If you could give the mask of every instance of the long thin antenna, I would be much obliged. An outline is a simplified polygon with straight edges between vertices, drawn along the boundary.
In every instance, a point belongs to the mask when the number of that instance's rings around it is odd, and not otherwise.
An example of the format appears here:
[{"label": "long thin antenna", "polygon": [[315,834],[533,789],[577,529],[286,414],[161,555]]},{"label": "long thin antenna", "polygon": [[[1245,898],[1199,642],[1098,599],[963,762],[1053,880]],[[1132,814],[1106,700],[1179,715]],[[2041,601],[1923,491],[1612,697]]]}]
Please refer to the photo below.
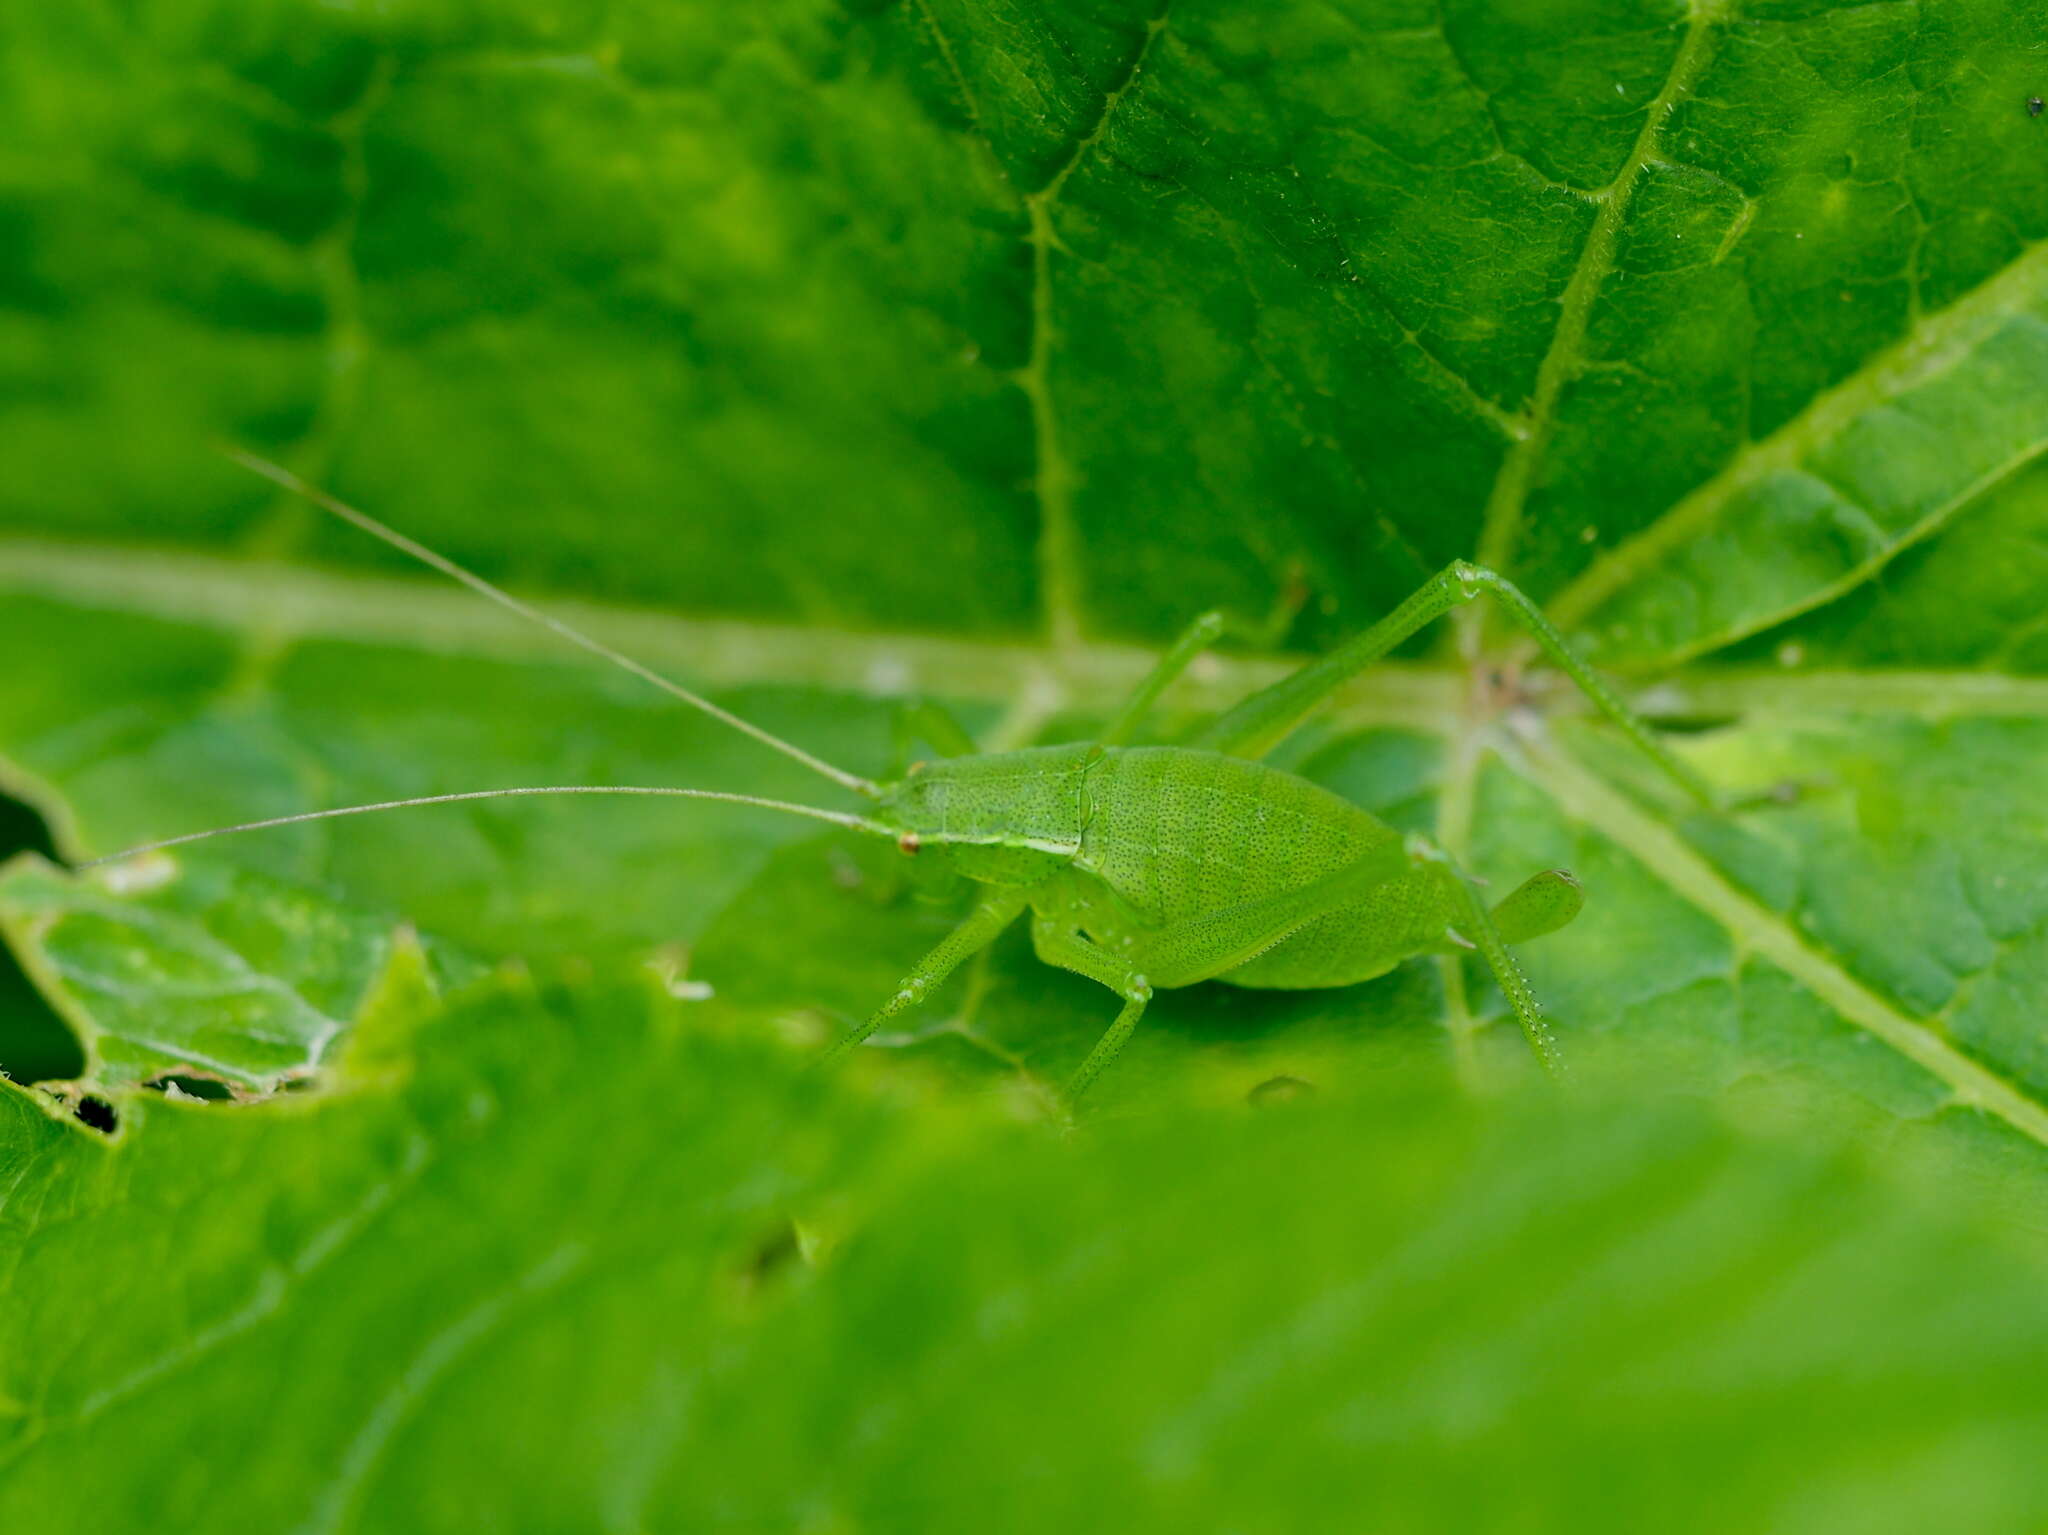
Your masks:
[{"label": "long thin antenna", "polygon": [[588,795],[671,797],[724,802],[782,811],[895,839],[898,831],[867,818],[805,805],[734,793],[670,787],[614,786],[540,786],[471,791],[348,806],[270,818],[170,837],[83,862],[77,868],[91,868],[139,855],[227,835],[376,812],[489,799],[549,796]]},{"label": "long thin antenna", "polygon": [[877,784],[830,764],[661,675],[629,657],[515,597],[458,564],[305,481],[287,469],[229,444],[220,450],[233,461],[475,591],[482,596],[640,678],[672,696],[789,757],[842,786],[871,798],[879,792]]}]

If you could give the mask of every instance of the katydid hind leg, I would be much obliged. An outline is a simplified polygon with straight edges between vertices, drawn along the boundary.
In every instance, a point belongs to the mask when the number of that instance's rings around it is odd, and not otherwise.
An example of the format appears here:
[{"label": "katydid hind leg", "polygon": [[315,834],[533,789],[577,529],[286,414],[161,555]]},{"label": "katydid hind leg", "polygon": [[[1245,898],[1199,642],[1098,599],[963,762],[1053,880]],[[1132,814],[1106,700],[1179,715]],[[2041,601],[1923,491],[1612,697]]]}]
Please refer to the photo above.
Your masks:
[{"label": "katydid hind leg", "polygon": [[1504,942],[1511,944],[1527,942],[1559,930],[1575,919],[1584,907],[1584,889],[1569,871],[1553,868],[1534,875],[1492,908],[1491,917]]},{"label": "katydid hind leg", "polygon": [[1666,748],[1642,718],[1626,706],[1598,674],[1572,650],[1562,634],[1514,584],[1492,571],[1459,560],[1446,567],[1381,621],[1327,655],[1244,700],[1213,722],[1190,744],[1236,755],[1260,757],[1273,748],[1328,696],[1433,621],[1481,595],[1491,597],[1573,681],[1594,707],[1689,795],[1711,810],[1721,808],[1721,798],[1691,769]]},{"label": "katydid hind leg", "polygon": [[989,887],[980,898],[974,911],[945,939],[926,954],[896,986],[887,1000],[867,1019],[847,1032],[822,1059],[833,1061],[866,1040],[885,1022],[922,1000],[939,986],[958,966],[993,941],[1026,907],[1029,892]]},{"label": "katydid hind leg", "polygon": [[1453,925],[1475,947],[1492,972],[1498,986],[1543,1069],[1554,1078],[1565,1075],[1565,1060],[1546,1017],[1476,885],[1445,852],[1432,846],[1419,844],[1422,856],[1440,865],[1444,872],[1446,889],[1452,893],[1458,910]]},{"label": "katydid hind leg", "polygon": [[[1261,953],[1318,918],[1361,903],[1378,886],[1418,867],[1439,865],[1453,901],[1452,928],[1466,938],[1488,964],[1540,1063],[1552,1075],[1562,1075],[1564,1062],[1548,1022],[1476,886],[1445,852],[1417,836],[1379,851],[1307,887],[1214,913],[1147,935],[1143,957],[1155,982],[1176,986],[1219,975]],[[1576,881],[1560,870],[1530,881],[1505,903],[1518,923],[1527,926],[1546,920],[1560,927],[1578,898]]]},{"label": "katydid hind leg", "polygon": [[[1316,919],[1367,900],[1374,888],[1420,866],[1441,866],[1454,902],[1452,925],[1488,963],[1539,1061],[1552,1076],[1563,1073],[1563,1058],[1539,1005],[1476,886],[1444,851],[1413,835],[1307,887],[1197,918],[1146,937],[1145,961],[1164,984],[1175,985],[1222,974],[1271,947]],[[1560,927],[1577,909],[1578,883],[1562,871],[1549,871],[1526,884],[1504,903],[1518,922],[1528,926],[1545,919]]]},{"label": "katydid hind leg", "polygon": [[1332,913],[1369,901],[1377,889],[1412,872],[1417,857],[1400,841],[1393,841],[1308,884],[1196,915],[1143,934],[1142,963],[1154,984],[1177,987],[1220,977],[1270,951],[1300,929]]}]

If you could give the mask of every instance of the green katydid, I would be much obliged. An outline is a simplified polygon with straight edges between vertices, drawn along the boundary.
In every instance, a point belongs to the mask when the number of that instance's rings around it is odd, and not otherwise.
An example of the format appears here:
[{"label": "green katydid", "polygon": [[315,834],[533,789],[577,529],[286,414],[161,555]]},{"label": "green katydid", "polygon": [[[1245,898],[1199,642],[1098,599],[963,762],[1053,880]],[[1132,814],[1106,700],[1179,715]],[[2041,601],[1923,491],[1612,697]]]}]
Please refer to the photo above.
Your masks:
[{"label": "green katydid", "polygon": [[1480,595],[1492,596],[1606,717],[1691,796],[1713,809],[1718,797],[1629,710],[1520,591],[1497,573],[1455,561],[1374,627],[1218,716],[1183,746],[1124,745],[1171,682],[1224,635],[1225,621],[1213,612],[1194,621],[1095,741],[982,754],[944,711],[923,705],[916,726],[945,755],[890,782],[875,782],[826,762],[609,648],[271,463],[237,451],[235,460],[401,551],[796,761],[868,802],[864,814],[690,788],[580,785],[483,790],[327,809],[187,834],[110,856],[114,859],[236,832],[418,806],[533,795],[648,795],[724,801],[810,817],[890,840],[905,854],[941,860],[979,888],[972,913],[913,968],[878,1009],[831,1048],[837,1057],[924,997],[1029,910],[1037,957],[1101,983],[1122,1001],[1114,1020],[1067,1085],[1074,1102],[1122,1049],[1155,991],[1213,980],[1244,987],[1294,989],[1341,986],[1380,976],[1412,956],[1476,948],[1545,1069],[1562,1069],[1554,1036],[1508,947],[1562,928],[1582,906],[1580,887],[1564,870],[1540,872],[1491,909],[1445,851],[1395,829],[1332,791],[1259,761],[1335,689],[1434,620]]}]

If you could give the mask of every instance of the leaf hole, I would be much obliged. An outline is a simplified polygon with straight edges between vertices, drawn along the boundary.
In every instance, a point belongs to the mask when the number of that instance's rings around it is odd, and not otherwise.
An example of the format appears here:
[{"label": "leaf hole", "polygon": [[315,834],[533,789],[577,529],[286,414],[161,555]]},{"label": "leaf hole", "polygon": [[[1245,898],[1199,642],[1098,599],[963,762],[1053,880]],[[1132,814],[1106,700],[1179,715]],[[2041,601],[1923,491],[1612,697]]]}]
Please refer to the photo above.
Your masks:
[{"label": "leaf hole", "polygon": [[119,1129],[119,1117],[114,1107],[109,1101],[87,1093],[78,1099],[73,1109],[74,1117],[92,1129],[111,1136]]},{"label": "leaf hole", "polygon": [[[77,1079],[86,1069],[86,1056],[79,1039],[30,979],[10,946],[0,941],[0,1073],[26,1084]],[[48,825],[34,809],[19,800],[0,796],[0,862],[24,853],[36,853],[53,862],[58,861]]]},{"label": "leaf hole", "polygon": [[212,1102],[231,1100],[234,1095],[227,1084],[215,1078],[179,1073],[166,1073],[151,1079],[147,1086],[168,1096]]}]

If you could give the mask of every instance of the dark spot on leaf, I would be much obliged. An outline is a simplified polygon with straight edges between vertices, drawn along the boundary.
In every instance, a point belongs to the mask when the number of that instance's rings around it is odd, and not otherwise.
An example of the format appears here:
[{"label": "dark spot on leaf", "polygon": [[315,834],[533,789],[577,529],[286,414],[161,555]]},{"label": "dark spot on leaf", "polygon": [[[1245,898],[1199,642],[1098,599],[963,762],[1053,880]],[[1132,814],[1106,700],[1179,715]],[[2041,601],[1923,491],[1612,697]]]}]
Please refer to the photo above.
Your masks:
[{"label": "dark spot on leaf", "polygon": [[87,1095],[80,1098],[74,1108],[74,1116],[81,1122],[93,1129],[110,1135],[118,1129],[118,1116],[112,1104],[96,1096]]},{"label": "dark spot on leaf", "polygon": [[794,1221],[784,1221],[757,1237],[750,1253],[743,1259],[737,1275],[738,1287],[743,1295],[755,1295],[801,1266],[803,1254],[797,1229]]},{"label": "dark spot on leaf", "polygon": [[898,848],[904,855],[916,855],[920,850],[921,842],[916,833],[904,833],[898,840]]},{"label": "dark spot on leaf", "polygon": [[1653,715],[1657,732],[1670,735],[1704,735],[1725,730],[1739,722],[1739,716],[1723,711],[1696,710],[1683,712],[1659,712]]},{"label": "dark spot on leaf", "polygon": [[1316,1091],[1315,1085],[1301,1078],[1283,1074],[1264,1080],[1253,1087],[1247,1094],[1246,1101],[1252,1105],[1262,1107],[1299,1100],[1313,1095]]}]

